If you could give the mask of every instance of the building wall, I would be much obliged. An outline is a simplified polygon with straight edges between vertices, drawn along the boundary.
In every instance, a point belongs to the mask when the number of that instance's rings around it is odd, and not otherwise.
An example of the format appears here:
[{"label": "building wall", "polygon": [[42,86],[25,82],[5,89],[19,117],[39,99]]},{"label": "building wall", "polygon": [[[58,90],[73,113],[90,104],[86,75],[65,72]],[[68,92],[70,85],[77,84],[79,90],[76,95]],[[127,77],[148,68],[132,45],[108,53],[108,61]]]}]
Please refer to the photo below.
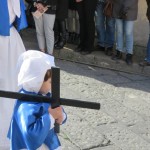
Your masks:
[{"label": "building wall", "polygon": [[134,45],[138,46],[142,46],[146,47],[147,42],[149,33],[149,23],[147,19],[146,14],[147,7],[146,0],[139,0],[139,4],[138,17],[137,21],[135,21],[134,36]]}]

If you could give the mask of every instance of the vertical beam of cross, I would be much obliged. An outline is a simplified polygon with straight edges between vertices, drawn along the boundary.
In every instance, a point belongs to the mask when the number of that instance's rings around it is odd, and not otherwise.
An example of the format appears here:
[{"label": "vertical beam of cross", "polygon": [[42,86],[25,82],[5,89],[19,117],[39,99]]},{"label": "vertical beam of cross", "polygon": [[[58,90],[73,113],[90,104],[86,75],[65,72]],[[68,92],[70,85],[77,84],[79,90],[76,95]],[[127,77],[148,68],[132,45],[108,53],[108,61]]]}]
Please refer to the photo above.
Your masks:
[{"label": "vertical beam of cross", "polygon": [[[52,98],[54,99],[51,104],[53,109],[54,108],[61,106],[60,105],[60,68],[54,67],[52,67],[52,81],[51,79],[52,83]],[[60,128],[59,124],[55,123],[55,125],[54,129],[56,133],[59,133],[60,132]]]}]

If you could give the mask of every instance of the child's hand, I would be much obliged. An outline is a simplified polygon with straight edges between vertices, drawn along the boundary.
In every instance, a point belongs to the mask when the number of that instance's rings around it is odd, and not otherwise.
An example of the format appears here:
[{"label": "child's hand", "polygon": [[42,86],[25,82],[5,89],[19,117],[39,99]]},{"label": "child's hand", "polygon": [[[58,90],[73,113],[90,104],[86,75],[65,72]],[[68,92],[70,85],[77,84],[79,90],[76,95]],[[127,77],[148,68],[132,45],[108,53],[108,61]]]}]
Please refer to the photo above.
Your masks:
[{"label": "child's hand", "polygon": [[61,124],[63,121],[64,120],[63,115],[63,111],[61,106],[53,109],[50,107],[48,110],[51,115],[52,115],[56,122],[56,123]]}]

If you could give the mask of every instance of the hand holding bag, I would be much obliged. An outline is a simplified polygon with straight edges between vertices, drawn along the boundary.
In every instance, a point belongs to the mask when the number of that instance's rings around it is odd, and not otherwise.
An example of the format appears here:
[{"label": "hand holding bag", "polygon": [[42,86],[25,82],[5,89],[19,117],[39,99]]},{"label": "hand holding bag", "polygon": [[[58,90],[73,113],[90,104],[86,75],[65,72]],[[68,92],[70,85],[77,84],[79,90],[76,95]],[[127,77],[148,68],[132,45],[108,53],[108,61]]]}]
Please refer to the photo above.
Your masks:
[{"label": "hand holding bag", "polygon": [[108,0],[107,2],[106,0],[106,4],[104,10],[104,15],[107,17],[112,17],[113,9],[113,3],[112,2]]}]

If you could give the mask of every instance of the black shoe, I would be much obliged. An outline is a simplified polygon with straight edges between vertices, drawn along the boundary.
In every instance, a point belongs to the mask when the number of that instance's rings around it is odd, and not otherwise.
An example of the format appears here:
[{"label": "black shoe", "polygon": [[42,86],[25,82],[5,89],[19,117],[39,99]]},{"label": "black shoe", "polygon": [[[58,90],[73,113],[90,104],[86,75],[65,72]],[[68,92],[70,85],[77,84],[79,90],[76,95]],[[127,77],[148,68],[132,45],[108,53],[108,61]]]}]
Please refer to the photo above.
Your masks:
[{"label": "black shoe", "polygon": [[58,49],[62,49],[66,43],[66,40],[60,40],[56,45],[55,43],[54,48],[60,50]]},{"label": "black shoe", "polygon": [[82,46],[81,47],[80,45],[76,47],[74,51],[76,52],[80,52],[84,50]]},{"label": "black shoe", "polygon": [[97,45],[95,50],[98,51],[105,51],[105,47],[103,47],[99,45]]},{"label": "black shoe", "polygon": [[85,51],[81,51],[82,56],[83,55],[87,55],[92,53],[92,51],[87,51],[83,50]]},{"label": "black shoe", "polygon": [[122,52],[121,52],[117,50],[116,49],[116,54],[111,57],[112,60],[118,60],[122,58]]},{"label": "black shoe", "polygon": [[132,54],[128,54],[127,53],[126,58],[125,60],[128,65],[132,65]]},{"label": "black shoe", "polygon": [[113,47],[108,47],[107,49],[106,47],[105,54],[108,56],[112,56],[113,52]]}]

